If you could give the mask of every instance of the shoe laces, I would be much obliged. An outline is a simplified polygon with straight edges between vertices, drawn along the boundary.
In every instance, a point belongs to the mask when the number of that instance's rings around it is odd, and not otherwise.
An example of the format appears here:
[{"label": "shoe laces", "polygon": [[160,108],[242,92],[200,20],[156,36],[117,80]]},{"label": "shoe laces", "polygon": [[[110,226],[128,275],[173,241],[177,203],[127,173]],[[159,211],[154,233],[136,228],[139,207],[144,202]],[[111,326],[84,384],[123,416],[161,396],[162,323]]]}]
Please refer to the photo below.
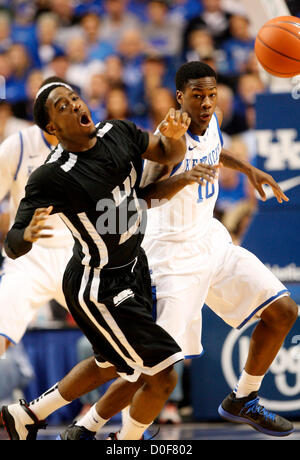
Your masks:
[{"label": "shoe laces", "polygon": [[270,411],[269,411],[263,406],[259,404],[259,399],[258,397],[250,401],[245,404],[246,412],[246,414],[251,413],[257,413],[261,415],[267,420],[275,421],[276,414]]}]

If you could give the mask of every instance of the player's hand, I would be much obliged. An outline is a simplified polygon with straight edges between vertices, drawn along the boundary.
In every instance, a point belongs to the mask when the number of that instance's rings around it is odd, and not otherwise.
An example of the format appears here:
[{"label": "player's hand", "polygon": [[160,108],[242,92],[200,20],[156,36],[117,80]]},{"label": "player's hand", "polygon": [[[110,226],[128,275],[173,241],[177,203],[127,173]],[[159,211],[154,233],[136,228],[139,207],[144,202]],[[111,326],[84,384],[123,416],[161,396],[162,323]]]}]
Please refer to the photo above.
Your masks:
[{"label": "player's hand", "polygon": [[195,167],[190,170],[183,173],[184,177],[188,184],[195,183],[195,182],[199,184],[199,185],[203,185],[206,181],[207,182],[213,183],[215,179],[217,179],[219,175],[219,169],[222,164],[214,165],[201,164],[197,164]]},{"label": "player's hand", "polygon": [[247,175],[249,180],[259,194],[262,200],[266,201],[267,197],[265,192],[262,186],[265,184],[269,185],[272,189],[275,196],[278,202],[281,203],[284,201],[289,201],[289,199],[284,193],[280,187],[270,174],[268,174],[254,167],[252,167],[250,171]]},{"label": "player's hand", "polygon": [[167,138],[171,138],[177,140],[181,138],[185,133],[190,125],[191,119],[186,112],[182,112],[173,108],[171,108],[166,116],[162,121],[158,127],[160,132]]},{"label": "player's hand", "polygon": [[47,224],[47,219],[53,209],[53,206],[49,206],[48,208],[40,208],[36,209],[29,225],[25,229],[23,237],[24,240],[33,243],[40,238],[48,238],[54,235],[50,233],[44,234],[41,232],[44,230],[52,230],[53,228]]}]

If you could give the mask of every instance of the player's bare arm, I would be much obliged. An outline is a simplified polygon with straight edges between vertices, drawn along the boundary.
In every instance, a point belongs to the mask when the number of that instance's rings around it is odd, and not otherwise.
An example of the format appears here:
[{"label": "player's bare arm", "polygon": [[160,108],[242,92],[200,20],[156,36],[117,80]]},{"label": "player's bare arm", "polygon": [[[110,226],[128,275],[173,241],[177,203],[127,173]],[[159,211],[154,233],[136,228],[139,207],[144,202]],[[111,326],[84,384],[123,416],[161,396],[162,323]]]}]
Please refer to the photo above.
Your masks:
[{"label": "player's bare arm", "polygon": [[237,170],[245,174],[248,178],[250,182],[257,191],[264,202],[266,199],[266,195],[263,189],[262,185],[269,185],[272,189],[275,196],[278,202],[281,203],[284,201],[289,201],[289,199],[283,192],[280,187],[271,175],[253,166],[249,163],[245,161],[238,159],[226,149],[222,149],[220,159],[225,167]]},{"label": "player's bare arm", "polygon": [[50,214],[54,207],[50,206],[47,208],[40,208],[36,209],[32,218],[28,226],[25,228],[23,238],[26,241],[32,243],[36,242],[40,238],[49,238],[53,236],[51,233],[41,233],[45,230],[52,230],[53,228],[47,224],[47,218]]},{"label": "player's bare arm", "polygon": [[142,188],[154,182],[168,178],[172,172],[173,166],[164,165],[148,160],[147,160],[144,165],[143,172],[140,185]]},{"label": "player's bare arm", "polygon": [[139,196],[145,200],[148,208],[156,207],[162,204],[161,200],[170,200],[181,190],[186,186],[197,182],[199,185],[203,185],[205,181],[213,183],[218,175],[218,171],[221,165],[215,165],[199,164],[190,170],[180,174],[155,182],[149,184],[140,190]]},{"label": "player's bare arm", "polygon": [[[266,184],[271,187],[276,198],[279,203],[281,203],[284,201],[289,201],[289,198],[283,192],[280,187],[271,175],[255,167],[248,162],[237,158],[228,150],[223,148],[220,155],[220,160],[225,168],[226,167],[237,170],[245,174],[248,178],[250,182],[257,191],[264,202],[266,199],[266,195],[264,191],[262,186]],[[221,110],[218,108],[216,108],[216,113],[220,127],[222,122],[223,116]]]},{"label": "player's bare arm", "polygon": [[160,134],[157,135],[153,134],[149,134],[149,144],[147,149],[142,158],[166,165],[175,165],[179,163],[183,160],[185,154],[186,146],[184,135],[190,124],[191,120],[187,113],[171,108],[166,116],[162,121],[158,127]]}]

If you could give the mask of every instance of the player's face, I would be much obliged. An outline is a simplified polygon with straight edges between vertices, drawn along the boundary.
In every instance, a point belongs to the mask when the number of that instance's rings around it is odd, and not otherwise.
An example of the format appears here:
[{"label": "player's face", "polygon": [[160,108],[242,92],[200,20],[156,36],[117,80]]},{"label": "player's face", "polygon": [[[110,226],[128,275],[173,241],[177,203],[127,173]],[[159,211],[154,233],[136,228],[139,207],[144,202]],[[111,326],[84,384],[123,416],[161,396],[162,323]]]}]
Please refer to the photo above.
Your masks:
[{"label": "player's face", "polygon": [[201,135],[206,129],[216,108],[217,100],[217,87],[215,77],[205,77],[193,80],[190,80],[183,91],[177,91],[177,100],[181,106],[182,110],[188,113],[191,118],[191,123],[189,129],[192,133]]},{"label": "player's face", "polygon": [[48,131],[55,135],[63,145],[70,150],[78,145],[78,151],[90,148],[91,141],[94,137],[95,133],[95,126],[92,120],[90,112],[84,101],[74,92],[64,87],[57,87],[50,93],[46,103],[46,106],[49,114],[50,122],[47,126]]}]

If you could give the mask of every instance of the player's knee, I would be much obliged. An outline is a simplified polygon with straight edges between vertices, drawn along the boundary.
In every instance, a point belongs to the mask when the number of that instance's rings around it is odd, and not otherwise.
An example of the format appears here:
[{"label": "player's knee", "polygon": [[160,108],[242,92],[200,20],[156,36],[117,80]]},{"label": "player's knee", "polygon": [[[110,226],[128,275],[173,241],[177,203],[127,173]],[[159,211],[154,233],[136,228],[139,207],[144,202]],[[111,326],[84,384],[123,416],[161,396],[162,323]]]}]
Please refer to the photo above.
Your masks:
[{"label": "player's knee", "polygon": [[281,298],[277,301],[273,303],[270,307],[265,310],[265,314],[263,319],[265,320],[273,326],[277,328],[284,329],[290,329],[295,322],[298,316],[298,306],[291,298],[286,296]]},{"label": "player's knee", "polygon": [[177,383],[177,374],[172,365],[159,373],[155,375],[155,386],[158,391],[166,398],[171,394],[175,387]]}]

